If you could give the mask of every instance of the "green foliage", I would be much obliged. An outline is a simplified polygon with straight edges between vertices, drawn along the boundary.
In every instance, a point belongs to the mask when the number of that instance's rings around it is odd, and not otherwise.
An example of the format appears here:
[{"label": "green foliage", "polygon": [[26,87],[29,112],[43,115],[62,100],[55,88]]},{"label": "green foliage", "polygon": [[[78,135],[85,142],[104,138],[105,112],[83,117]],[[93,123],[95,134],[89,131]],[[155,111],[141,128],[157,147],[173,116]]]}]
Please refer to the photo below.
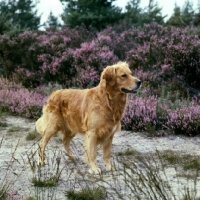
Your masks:
[{"label": "green foliage", "polygon": [[62,89],[62,85],[58,84],[59,83],[51,84],[53,83],[49,83],[47,84],[49,85],[44,88],[43,89],[44,94],[47,94],[48,95],[53,92],[53,91]]},{"label": "green foliage", "polygon": [[178,27],[182,27],[196,25],[196,26],[200,24],[199,17],[199,13],[195,13],[192,3],[188,0],[186,0],[185,3],[184,7],[182,9],[176,4],[175,3],[174,12],[172,16],[171,16],[167,22],[167,25]]},{"label": "green foliage", "polygon": [[85,187],[87,188],[83,188],[80,192],[75,192],[74,190],[66,191],[65,196],[66,194],[66,197],[70,200],[105,200],[107,196],[105,189],[101,188],[95,188]]},{"label": "green foliage", "polygon": [[147,133],[149,136],[153,136],[156,130],[156,125],[154,125],[154,124],[150,122],[146,122],[145,125],[145,129]]},{"label": "green foliage", "polygon": [[94,80],[92,80],[88,83],[87,88],[91,88],[94,87]]},{"label": "green foliage", "polygon": [[165,150],[159,153],[160,159],[167,161],[169,164],[173,165],[178,163],[180,159],[180,156],[178,154],[171,150]]},{"label": "green foliage", "polygon": [[185,162],[183,168],[185,170],[193,170],[195,169],[199,171],[200,169],[200,157],[198,156],[193,156],[189,155],[185,158]]},{"label": "green foliage", "polygon": [[161,14],[162,8],[159,8],[157,1],[156,3],[155,0],[149,0],[149,4],[147,8],[142,17],[143,17],[143,23],[149,23],[153,21],[158,22],[156,23],[163,24],[164,22],[164,18],[167,16],[162,16],[162,12]]},{"label": "green foliage", "polygon": [[183,199],[182,197],[181,200],[200,200],[200,197],[197,197],[197,198],[192,194],[191,193],[187,188],[187,192],[186,190],[184,197],[183,195]]},{"label": "green foliage", "polygon": [[30,197],[28,197],[24,200],[38,200],[34,197],[29,196]]},{"label": "green foliage", "polygon": [[140,25],[140,20],[142,9],[141,7],[140,9],[140,4],[141,0],[131,0],[131,2],[130,0],[126,6],[126,10],[125,17],[126,19],[131,21],[132,24],[136,25]]},{"label": "green foliage", "polygon": [[40,138],[42,136],[40,134],[35,131],[31,131],[33,132],[29,132],[26,137],[27,142],[28,141],[33,140],[37,138]]},{"label": "green foliage", "polygon": [[22,28],[21,30],[18,24],[14,24],[13,22],[9,20],[11,16],[11,14],[10,13],[6,14],[2,12],[0,12],[0,35],[5,34],[6,34],[12,37],[12,36],[16,35],[22,31]]},{"label": "green foliage", "polygon": [[186,171],[187,170],[195,170],[199,171],[200,169],[200,157],[196,155],[182,154],[180,152],[176,152],[171,150],[165,150],[157,153],[159,153],[159,158],[171,165],[177,165]]},{"label": "green foliage", "polygon": [[67,2],[66,6],[62,15],[62,19],[65,23],[65,24],[70,26],[71,27],[75,27],[80,25],[83,24],[87,27],[91,26],[97,29],[98,30],[100,30],[104,28],[108,25],[114,24],[124,17],[123,16],[121,12],[121,9],[112,5],[112,3],[116,0],[107,1],[109,0],[89,0],[91,1],[85,0],[76,0],[78,1],[70,0],[61,0],[61,2]]},{"label": "green foliage", "polygon": [[49,13],[51,14],[49,14],[47,22],[45,24],[45,29],[48,31],[55,31],[59,29],[60,25],[59,25],[57,17],[54,16],[52,12]]},{"label": "green foliage", "polygon": [[14,127],[10,127],[7,131],[8,133],[12,133],[15,132],[20,131],[21,128],[18,126],[12,126]]},{"label": "green foliage", "polygon": [[1,186],[0,189],[0,200],[5,200],[7,195],[6,187],[5,186]]},{"label": "green foliage", "polygon": [[[12,26],[13,26],[22,30],[24,29],[37,30],[38,30],[40,22],[40,17],[37,16],[37,13],[35,1],[31,0],[19,0],[15,1],[1,1],[0,4],[0,13],[7,17],[6,23],[7,23],[11,22]],[[6,32],[6,28],[5,31],[3,32]]]},{"label": "green foliage", "polygon": [[175,4],[174,12],[172,16],[171,16],[167,22],[167,25],[175,26],[177,27],[181,27],[183,26],[183,22],[181,16],[181,11],[180,7]]},{"label": "green foliage", "polygon": [[48,178],[42,180],[42,179],[34,177],[32,178],[32,182],[34,186],[39,187],[52,187],[57,186],[59,179],[59,177],[57,176],[53,176]]},{"label": "green foliage", "polygon": [[193,25],[193,17],[195,12],[194,11],[193,7],[192,2],[189,1],[191,0],[186,0],[185,3],[185,4],[182,10],[182,19],[184,23],[184,25],[190,26]]},{"label": "green foliage", "polygon": [[5,122],[0,122],[0,127],[8,127],[8,124]]},{"label": "green foliage", "polygon": [[130,1],[129,1],[126,7],[125,17],[126,19],[131,21],[135,26],[143,26],[145,22],[146,23],[149,23],[153,21],[158,23],[160,24],[164,24],[164,18],[167,16],[162,16],[162,8],[159,8],[158,3],[153,0],[149,0],[148,6],[146,8],[142,9],[140,6],[140,4],[141,0],[132,0]]}]

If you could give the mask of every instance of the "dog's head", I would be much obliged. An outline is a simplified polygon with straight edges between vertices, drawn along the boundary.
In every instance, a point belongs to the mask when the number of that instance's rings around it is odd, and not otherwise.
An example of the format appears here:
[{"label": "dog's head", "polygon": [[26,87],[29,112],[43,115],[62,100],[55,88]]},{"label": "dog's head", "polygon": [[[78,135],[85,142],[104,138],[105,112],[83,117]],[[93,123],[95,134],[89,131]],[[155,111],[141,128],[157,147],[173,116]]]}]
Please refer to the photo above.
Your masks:
[{"label": "dog's head", "polygon": [[132,75],[132,73],[127,63],[123,62],[118,62],[118,63],[112,66],[109,66],[105,68],[101,75],[101,84],[105,87],[113,90],[114,91],[122,93],[136,93],[141,84],[141,81]]}]

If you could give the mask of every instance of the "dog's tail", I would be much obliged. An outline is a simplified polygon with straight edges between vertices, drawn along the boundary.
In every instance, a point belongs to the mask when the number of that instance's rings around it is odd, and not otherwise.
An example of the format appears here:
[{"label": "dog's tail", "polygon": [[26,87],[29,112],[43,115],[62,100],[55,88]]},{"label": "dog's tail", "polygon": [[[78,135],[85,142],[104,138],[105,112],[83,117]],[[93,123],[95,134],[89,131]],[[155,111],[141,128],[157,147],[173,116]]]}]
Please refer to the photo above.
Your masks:
[{"label": "dog's tail", "polygon": [[44,135],[47,128],[53,124],[51,123],[55,123],[54,120],[53,121],[55,115],[59,112],[60,112],[60,110],[57,106],[52,104],[52,103],[49,102],[43,106],[42,113],[43,113],[41,117],[36,121],[36,130],[42,135]]},{"label": "dog's tail", "polygon": [[44,135],[45,131],[46,127],[47,129],[48,121],[48,117],[49,119],[48,112],[48,104],[45,104],[43,107],[42,111],[42,115],[36,122],[36,128],[37,132],[41,134],[42,135]]},{"label": "dog's tail", "polygon": [[35,126],[36,124],[36,129],[39,134],[44,135],[45,131],[43,120],[43,116],[42,116],[37,120]]}]

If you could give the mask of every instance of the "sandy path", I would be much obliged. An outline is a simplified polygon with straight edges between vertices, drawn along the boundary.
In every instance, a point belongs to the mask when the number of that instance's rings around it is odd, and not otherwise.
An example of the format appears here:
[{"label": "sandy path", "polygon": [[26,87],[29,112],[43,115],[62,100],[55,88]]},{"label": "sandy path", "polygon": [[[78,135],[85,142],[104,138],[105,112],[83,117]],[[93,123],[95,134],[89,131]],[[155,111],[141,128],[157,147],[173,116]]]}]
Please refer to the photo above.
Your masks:
[{"label": "sandy path", "polygon": [[[13,182],[13,190],[16,195],[21,195],[25,197],[43,195],[48,195],[47,193],[54,195],[51,199],[56,200],[64,199],[64,192],[71,188],[78,189],[86,184],[77,172],[79,170],[86,174],[88,169],[83,159],[83,152],[81,147],[82,141],[81,135],[73,139],[73,149],[78,157],[79,158],[76,165],[71,162],[64,152],[60,137],[52,138],[48,145],[48,148],[46,154],[48,158],[49,165],[44,168],[41,173],[49,173],[45,176],[48,176],[55,173],[57,165],[56,162],[56,158],[61,158],[60,169],[63,169],[61,175],[58,185],[58,187],[37,191],[31,182],[31,179],[38,176],[38,170],[36,166],[34,173],[31,169],[31,165],[33,166],[37,161],[37,157],[35,153],[37,150],[38,139],[31,141],[27,141],[26,137],[29,132],[35,130],[35,121],[26,119],[20,117],[10,116],[5,116],[0,118],[0,122],[5,122],[10,126],[6,127],[0,127],[0,139],[1,143],[0,150],[0,183],[5,182],[5,180]],[[157,137],[151,138],[142,133],[138,133],[122,131],[115,135],[113,143],[113,155],[115,155],[119,152],[123,152],[127,149],[134,149],[143,153],[148,153],[155,152],[155,150],[163,150],[168,149],[180,151],[184,153],[191,154],[200,155],[200,138],[190,138],[179,136],[173,136]],[[97,162],[103,172],[103,177],[112,184],[112,179],[110,174],[105,172],[105,168],[101,156],[98,156]],[[180,188],[180,184],[184,187],[185,182],[184,181],[177,183],[174,179],[174,172],[169,170],[168,180],[172,181],[174,187]],[[120,177],[119,175],[118,185],[120,188]],[[86,175],[88,179],[92,178]]]}]

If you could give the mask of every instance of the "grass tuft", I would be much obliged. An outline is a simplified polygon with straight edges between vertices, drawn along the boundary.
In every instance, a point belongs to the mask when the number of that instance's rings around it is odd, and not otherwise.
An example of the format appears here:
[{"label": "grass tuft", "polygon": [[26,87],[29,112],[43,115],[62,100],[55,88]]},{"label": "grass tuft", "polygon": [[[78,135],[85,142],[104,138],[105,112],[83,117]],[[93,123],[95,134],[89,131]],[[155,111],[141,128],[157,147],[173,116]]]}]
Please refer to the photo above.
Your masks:
[{"label": "grass tuft", "polygon": [[29,141],[39,138],[38,139],[42,136],[36,131],[31,131],[33,132],[29,132],[26,137],[26,140]]},{"label": "grass tuft", "polygon": [[165,150],[159,153],[160,154],[160,158],[166,161],[170,164],[172,165],[177,163],[180,159],[180,156],[175,152],[171,150]]},{"label": "grass tuft", "polygon": [[186,161],[187,162],[183,165],[183,169],[185,170],[188,170],[193,169],[200,170],[200,157],[198,156],[191,156],[190,159],[184,161]]},{"label": "grass tuft", "polygon": [[120,156],[131,156],[138,155],[138,152],[136,150],[132,149],[128,149],[123,152],[118,152],[117,155]]},{"label": "grass tuft", "polygon": [[159,158],[165,161],[169,164],[171,165],[175,165],[177,164],[185,170],[190,170],[194,169],[196,170],[200,170],[200,157],[196,155],[184,154],[184,155],[179,152],[175,152],[171,150],[166,150],[159,152]]},{"label": "grass tuft", "polygon": [[43,180],[33,177],[32,180],[33,185],[37,187],[52,187],[57,186],[59,179],[59,177],[57,176],[54,176],[47,178]]},{"label": "grass tuft", "polygon": [[5,186],[1,186],[0,191],[0,200],[5,200],[7,196],[7,192],[5,188]]},{"label": "grass tuft", "polygon": [[16,132],[21,130],[22,129],[18,126],[12,126],[14,127],[10,127],[7,131],[7,133],[11,133]]},{"label": "grass tuft", "polygon": [[65,196],[68,198],[66,199],[73,200],[105,200],[107,196],[107,194],[105,190],[106,189],[100,188],[93,188],[88,187],[84,188],[81,191],[77,192],[73,191],[75,190],[66,191]]},{"label": "grass tuft", "polygon": [[24,200],[38,200],[34,197],[30,197],[32,196],[28,197]]},{"label": "grass tuft", "polygon": [[8,127],[8,124],[5,122],[0,122],[0,127]]}]

